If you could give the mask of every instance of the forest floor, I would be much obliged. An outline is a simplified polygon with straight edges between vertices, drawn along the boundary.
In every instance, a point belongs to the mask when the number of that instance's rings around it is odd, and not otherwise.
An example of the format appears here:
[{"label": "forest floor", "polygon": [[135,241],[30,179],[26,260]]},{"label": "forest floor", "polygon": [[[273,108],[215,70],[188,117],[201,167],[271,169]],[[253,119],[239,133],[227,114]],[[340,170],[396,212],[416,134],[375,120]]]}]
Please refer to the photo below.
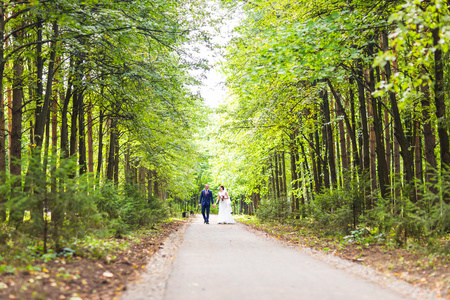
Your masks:
[{"label": "forest floor", "polygon": [[157,225],[152,229],[141,230],[125,237],[122,239],[110,238],[105,242],[109,245],[121,245],[116,247],[108,247],[93,257],[91,248],[97,247],[92,242],[86,244],[86,255],[75,256],[70,258],[60,258],[52,259],[46,262],[42,259],[33,261],[28,267],[5,270],[0,274],[0,299],[69,299],[73,300],[88,299],[118,299],[126,288],[127,283],[136,280],[148,262],[149,258],[161,248],[163,247],[165,239],[172,233],[180,229],[186,221],[172,220]]},{"label": "forest floor", "polygon": [[408,249],[394,247],[381,244],[372,244],[364,242],[349,242],[342,238],[334,236],[327,236],[322,233],[310,229],[294,223],[290,224],[282,224],[275,222],[263,222],[251,216],[237,216],[236,219],[246,225],[252,228],[266,233],[275,238],[297,245],[301,248],[306,247],[322,252],[332,254],[344,259],[376,269],[388,277],[394,277],[418,286],[435,292],[437,297],[446,299],[450,299],[450,255],[430,251],[425,247],[417,245]]}]

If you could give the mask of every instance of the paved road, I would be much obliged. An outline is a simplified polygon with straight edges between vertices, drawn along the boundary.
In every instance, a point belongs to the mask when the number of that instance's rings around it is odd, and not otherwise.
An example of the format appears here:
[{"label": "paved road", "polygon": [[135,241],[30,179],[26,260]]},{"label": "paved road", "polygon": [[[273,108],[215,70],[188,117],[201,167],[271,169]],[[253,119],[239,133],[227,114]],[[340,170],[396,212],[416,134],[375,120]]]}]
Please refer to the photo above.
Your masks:
[{"label": "paved road", "polygon": [[245,300],[286,299],[343,299],[347,300],[356,299],[377,299],[390,300],[407,298],[373,283],[358,278],[341,270],[336,269],[301,252],[258,236],[248,231],[241,225],[218,225],[215,220],[217,216],[212,216],[210,225],[203,224],[203,220],[199,218],[188,228],[185,234],[183,243],[180,247],[167,283],[165,295],[165,300],[213,300],[224,299],[228,300],[241,299]]}]

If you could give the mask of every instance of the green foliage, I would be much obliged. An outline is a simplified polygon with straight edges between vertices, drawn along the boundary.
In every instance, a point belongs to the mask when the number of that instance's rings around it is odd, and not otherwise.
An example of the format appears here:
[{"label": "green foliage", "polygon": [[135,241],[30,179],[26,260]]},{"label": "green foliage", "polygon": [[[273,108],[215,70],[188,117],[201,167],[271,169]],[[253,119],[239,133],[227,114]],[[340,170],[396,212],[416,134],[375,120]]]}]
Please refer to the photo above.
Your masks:
[{"label": "green foliage", "polygon": [[136,228],[140,226],[150,226],[168,217],[168,213],[167,209],[162,201],[156,198],[151,197],[147,200],[135,185],[125,183],[123,190],[123,198],[121,202],[121,208],[119,214],[124,223]]},{"label": "green foliage", "polygon": [[282,198],[267,199],[263,200],[259,205],[258,209],[256,212],[256,216],[262,220],[267,221],[265,220],[271,221],[273,220],[282,222],[286,220],[289,216],[291,212],[290,211],[290,202],[286,198],[280,197]]},{"label": "green foliage", "polygon": [[313,218],[317,221],[317,225],[328,232],[333,233],[349,234],[352,229],[355,230],[360,223],[364,208],[366,197],[370,197],[370,195],[365,196],[369,183],[368,177],[359,176],[353,179],[347,174],[347,180],[349,183],[343,188],[339,188],[331,190],[325,190],[322,194],[316,195],[316,197],[311,204],[313,212],[312,214]]}]

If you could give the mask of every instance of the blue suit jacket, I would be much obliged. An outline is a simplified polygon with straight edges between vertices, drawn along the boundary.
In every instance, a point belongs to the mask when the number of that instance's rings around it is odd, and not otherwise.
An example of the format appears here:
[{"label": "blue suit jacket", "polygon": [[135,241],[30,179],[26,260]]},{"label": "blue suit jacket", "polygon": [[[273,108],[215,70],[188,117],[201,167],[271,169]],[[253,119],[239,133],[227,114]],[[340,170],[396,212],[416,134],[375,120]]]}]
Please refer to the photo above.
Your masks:
[{"label": "blue suit jacket", "polygon": [[204,189],[201,193],[199,201],[199,205],[200,204],[203,206],[210,206],[210,204],[213,204],[213,195],[211,190],[208,190],[207,196],[206,194],[205,196],[205,191]]}]

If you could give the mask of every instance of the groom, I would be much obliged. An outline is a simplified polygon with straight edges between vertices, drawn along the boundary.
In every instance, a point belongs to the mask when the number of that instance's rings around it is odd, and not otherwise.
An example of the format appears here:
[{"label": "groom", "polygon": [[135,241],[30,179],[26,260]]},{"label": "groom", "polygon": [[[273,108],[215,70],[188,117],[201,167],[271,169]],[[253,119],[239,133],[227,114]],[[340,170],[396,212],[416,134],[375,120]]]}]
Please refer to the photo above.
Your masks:
[{"label": "groom", "polygon": [[[207,183],[204,190],[201,193],[199,201],[199,206],[201,206],[201,210],[204,220],[204,224],[209,224],[209,220],[210,204],[212,204],[214,208],[216,206],[213,203],[213,198],[212,191],[209,190],[209,186]],[[206,216],[205,214],[206,211]]]}]

